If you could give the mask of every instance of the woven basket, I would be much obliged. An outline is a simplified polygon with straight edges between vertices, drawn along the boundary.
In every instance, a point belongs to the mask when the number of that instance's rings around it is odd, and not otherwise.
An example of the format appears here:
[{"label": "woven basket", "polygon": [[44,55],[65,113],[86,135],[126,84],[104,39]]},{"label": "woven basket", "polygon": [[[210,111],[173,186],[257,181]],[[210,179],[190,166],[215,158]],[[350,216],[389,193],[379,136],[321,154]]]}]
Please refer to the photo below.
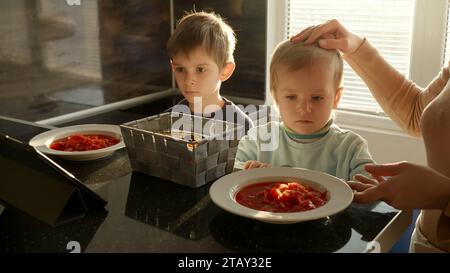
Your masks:
[{"label": "woven basket", "polygon": [[199,187],[224,175],[232,172],[238,143],[237,136],[242,135],[243,126],[233,123],[174,112],[169,112],[122,124],[120,126],[131,164],[133,170],[151,175],[194,188]]}]

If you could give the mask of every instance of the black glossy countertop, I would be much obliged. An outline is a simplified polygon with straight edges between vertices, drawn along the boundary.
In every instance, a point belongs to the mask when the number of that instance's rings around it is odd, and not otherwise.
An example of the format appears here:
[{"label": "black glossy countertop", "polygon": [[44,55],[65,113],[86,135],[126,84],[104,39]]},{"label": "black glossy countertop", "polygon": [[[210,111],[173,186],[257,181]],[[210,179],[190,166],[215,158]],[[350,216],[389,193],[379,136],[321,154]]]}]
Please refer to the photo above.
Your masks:
[{"label": "black glossy countertop", "polygon": [[[93,211],[82,219],[54,228],[48,226],[28,216],[7,208],[0,214],[0,252],[68,252],[65,247],[69,241],[79,241],[82,252],[180,252],[184,253],[209,252],[363,252],[366,247],[399,212],[382,202],[371,205],[352,205],[342,212],[328,218],[295,224],[279,225],[264,223],[234,215],[219,208],[210,200],[208,192],[211,183],[197,189],[190,188],[143,174],[131,171],[126,149],[121,149],[108,158],[85,162],[72,162],[56,159],[59,163],[76,176],[108,202],[104,210]],[[116,116],[126,116],[130,121],[153,114],[165,105],[160,102],[143,107],[110,113],[109,122],[106,113],[97,118],[89,118],[88,122],[81,120],[77,124],[98,122],[116,124],[115,120],[125,121]],[[0,130],[25,141],[34,135],[47,129],[20,124],[0,119]]]}]

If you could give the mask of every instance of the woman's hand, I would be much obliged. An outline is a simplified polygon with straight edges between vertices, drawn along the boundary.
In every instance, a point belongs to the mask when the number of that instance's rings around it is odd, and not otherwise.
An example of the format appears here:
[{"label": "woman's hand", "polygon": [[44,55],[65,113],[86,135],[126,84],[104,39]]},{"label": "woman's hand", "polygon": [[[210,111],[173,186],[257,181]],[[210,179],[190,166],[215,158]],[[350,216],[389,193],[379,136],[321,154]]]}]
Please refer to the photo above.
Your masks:
[{"label": "woman's hand", "polygon": [[259,168],[263,168],[272,167],[270,166],[272,165],[268,164],[253,160],[249,160],[251,161],[247,161],[244,166],[244,169]]},{"label": "woman's hand", "polygon": [[310,26],[304,29],[299,33],[291,38],[291,42],[303,42],[307,44],[311,44],[318,41],[319,46],[326,49],[339,49],[342,53],[349,54],[355,52],[360,46],[363,43],[364,39],[346,29],[338,20],[334,19],[326,22],[322,24]]},{"label": "woman's hand", "polygon": [[[396,208],[401,209],[442,209],[446,207],[450,197],[450,178],[447,177],[432,169],[422,166],[406,162],[401,162],[392,164],[376,165],[369,164],[365,166],[366,171],[372,175],[373,180],[361,175],[354,176],[360,182],[348,182],[351,188],[357,191],[354,195],[354,201],[358,203],[371,203],[378,200],[382,200]],[[384,176],[390,176],[385,179]]]}]

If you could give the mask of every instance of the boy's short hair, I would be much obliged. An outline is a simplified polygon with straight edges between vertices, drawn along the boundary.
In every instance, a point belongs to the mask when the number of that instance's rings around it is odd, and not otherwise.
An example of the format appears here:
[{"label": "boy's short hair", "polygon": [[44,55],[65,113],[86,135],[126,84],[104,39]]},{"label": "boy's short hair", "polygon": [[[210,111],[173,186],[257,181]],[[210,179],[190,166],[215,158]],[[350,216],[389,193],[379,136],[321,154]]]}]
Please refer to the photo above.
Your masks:
[{"label": "boy's short hair", "polygon": [[233,30],[217,13],[203,12],[193,12],[186,15],[179,20],[176,28],[167,43],[167,51],[171,59],[179,53],[188,54],[200,46],[204,47],[208,55],[214,59],[219,68],[223,68],[227,62],[234,62],[233,54],[235,49],[236,41],[235,34]]},{"label": "boy's short hair", "polygon": [[334,77],[336,89],[341,87],[343,76],[343,62],[341,54],[336,50],[329,50],[321,48],[316,45],[308,45],[301,43],[294,43],[289,40],[287,40],[280,43],[276,48],[272,56],[270,67],[270,90],[272,93],[277,89],[278,83],[278,77],[277,72],[283,67],[288,69],[288,71],[295,71],[307,67],[309,67],[318,61],[323,61],[328,62],[329,66],[334,68]]}]

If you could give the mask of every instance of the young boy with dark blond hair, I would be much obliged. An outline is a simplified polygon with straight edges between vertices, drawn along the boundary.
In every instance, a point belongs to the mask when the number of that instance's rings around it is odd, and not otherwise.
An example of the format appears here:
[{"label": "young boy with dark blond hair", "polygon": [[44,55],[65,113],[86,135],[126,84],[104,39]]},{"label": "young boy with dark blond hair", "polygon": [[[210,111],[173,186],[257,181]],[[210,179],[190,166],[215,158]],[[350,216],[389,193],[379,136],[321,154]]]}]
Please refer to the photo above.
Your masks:
[{"label": "young boy with dark blond hair", "polygon": [[200,115],[211,118],[229,121],[243,125],[246,131],[253,126],[252,120],[238,107],[232,102],[220,95],[220,88],[222,83],[232,76],[235,68],[235,64],[233,55],[236,43],[234,31],[220,16],[214,13],[202,12],[194,12],[186,15],[179,21],[167,44],[167,51],[171,59],[171,64],[178,87],[185,99],[173,107],[171,111]]}]

